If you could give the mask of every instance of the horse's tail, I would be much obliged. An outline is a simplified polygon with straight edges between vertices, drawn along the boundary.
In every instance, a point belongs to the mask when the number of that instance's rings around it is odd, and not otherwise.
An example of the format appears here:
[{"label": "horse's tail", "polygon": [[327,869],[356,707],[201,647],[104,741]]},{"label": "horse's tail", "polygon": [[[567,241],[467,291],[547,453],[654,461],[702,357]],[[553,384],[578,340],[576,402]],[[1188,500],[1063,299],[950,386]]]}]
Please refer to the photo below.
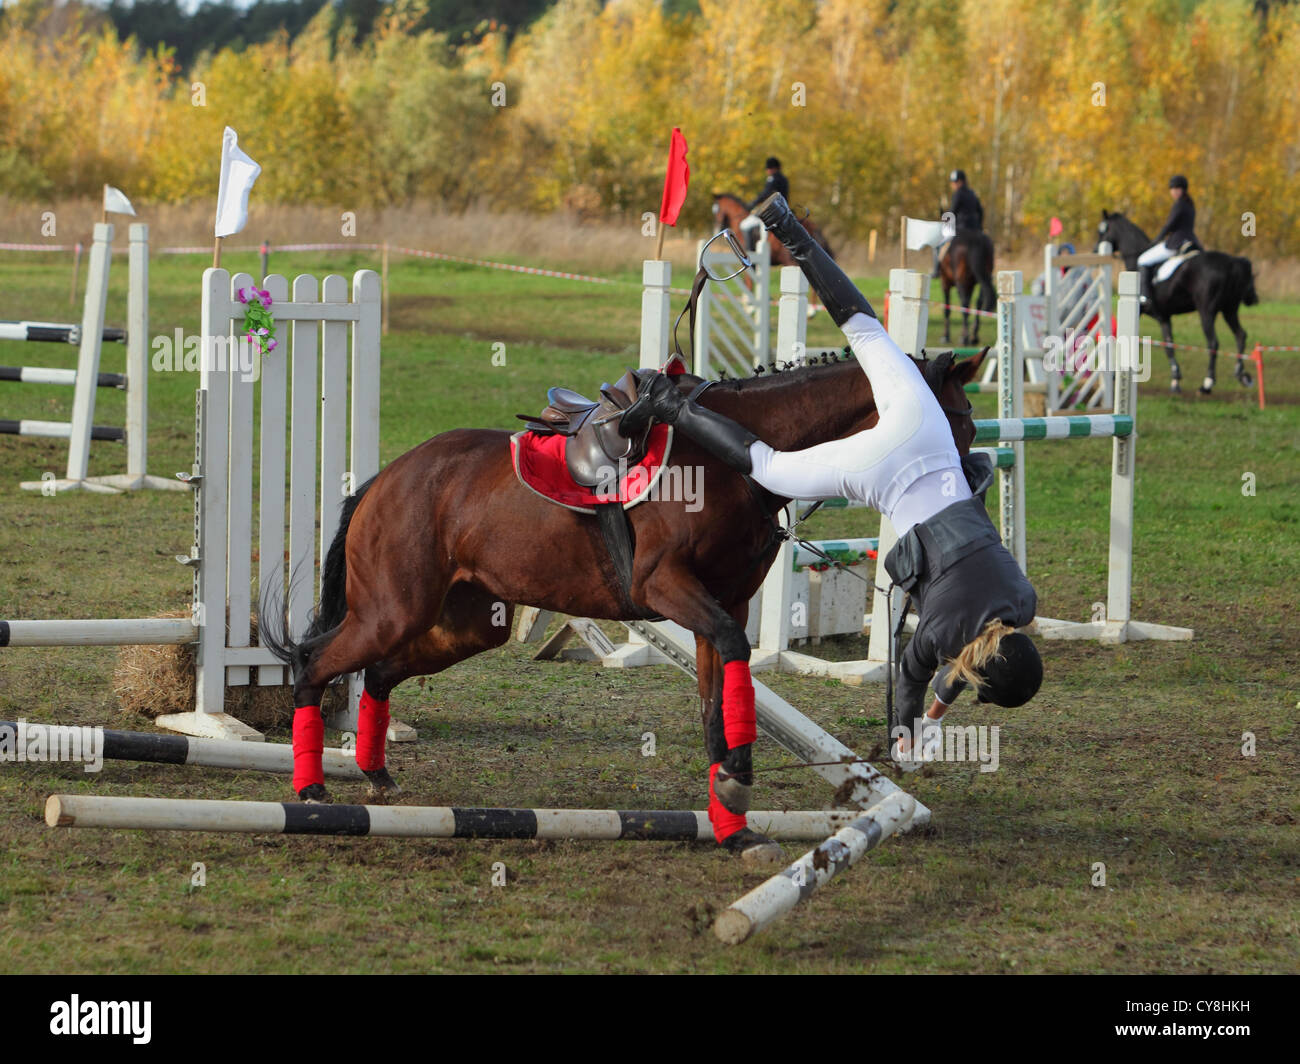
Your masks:
[{"label": "horse's tail", "polygon": [[258,627],[261,643],[299,674],[304,671],[312,653],[343,620],[347,613],[346,586],[346,539],[352,517],[361,500],[374,482],[373,477],[343,501],[338,528],[326,554],[321,573],[321,595],[317,606],[310,618],[306,631],[296,641],[288,633],[284,610],[265,600],[259,607]]},{"label": "horse's tail", "polygon": [[1241,294],[1242,303],[1247,306],[1255,306],[1258,302],[1258,298],[1254,284],[1253,268],[1250,260],[1244,257],[1234,257],[1232,264],[1234,275],[1237,280]]}]

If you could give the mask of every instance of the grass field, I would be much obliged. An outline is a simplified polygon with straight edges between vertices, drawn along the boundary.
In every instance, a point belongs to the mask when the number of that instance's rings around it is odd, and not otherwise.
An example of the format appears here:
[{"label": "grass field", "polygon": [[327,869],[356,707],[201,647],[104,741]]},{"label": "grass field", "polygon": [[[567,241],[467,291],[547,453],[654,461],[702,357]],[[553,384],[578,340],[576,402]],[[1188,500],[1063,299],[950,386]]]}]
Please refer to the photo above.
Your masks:
[{"label": "grass field", "polygon": [[[1048,672],[1040,696],[1020,711],[959,702],[956,721],[1001,726],[1001,769],[945,764],[908,786],[935,811],[932,830],[886,844],[788,918],[744,947],[725,949],[709,933],[710,916],[760,879],[708,846],[637,843],[454,842],[49,831],[40,816],[49,792],[289,800],[286,778],[175,767],[110,764],[96,777],[71,766],[4,765],[0,772],[0,969],[11,972],[1294,972],[1300,970],[1300,807],[1298,578],[1300,574],[1300,372],[1292,354],[1268,362],[1269,408],[1259,411],[1222,360],[1216,396],[1170,398],[1163,364],[1141,389],[1133,615],[1196,629],[1194,642],[1111,646],[1040,643]],[[625,671],[535,661],[514,643],[393,695],[394,714],[419,729],[419,742],[392,748],[390,759],[411,803],[609,808],[701,808],[706,766],[693,687],[670,667]],[[540,410],[550,383],[590,389],[638,360],[638,272],[613,287],[395,259],[383,367],[382,460],[454,425],[509,427],[514,413]],[[181,493],[43,498],[16,487],[64,465],[63,442],[0,436],[0,618],[144,616],[188,605],[189,574],[172,559],[191,545],[190,499]],[[1105,595],[1110,442],[1082,441],[1029,447],[1029,568],[1044,615],[1083,620]],[[148,718],[123,712],[110,689],[113,649],[0,650],[0,717],[149,729]],[[865,756],[882,742],[883,689],[764,674],[762,680]],[[169,475],[192,462],[194,375],[151,375],[151,472]],[[71,318],[66,268],[13,254],[0,261],[0,318]],[[152,333],[198,332],[200,257],[155,257],[151,290]],[[761,775],[754,799],[760,808],[822,808],[831,793],[808,772]],[[71,390],[3,384],[3,417],[65,418]],[[1266,303],[1242,314],[1252,342],[1297,343],[1300,304]],[[0,364],[74,365],[73,349],[0,343]],[[273,267],[320,274],[376,265],[364,256],[296,256]],[[815,518],[816,535],[875,534],[861,511]],[[92,473],[122,470],[122,448],[94,445]],[[120,394],[101,391],[99,423],[122,423]],[[110,319],[123,317],[125,270],[112,283]],[[759,768],[790,760],[772,742],[759,743]],[[824,316],[810,325],[809,343],[835,342]],[[1203,354],[1182,356],[1189,383],[1203,376]],[[1199,344],[1199,327],[1184,318],[1177,339]],[[359,800],[361,787],[334,783],[336,800]],[[657,734],[657,757],[640,755],[645,731]],[[227,257],[230,269],[256,269],[248,255]],[[190,885],[194,862],[206,866],[206,886]],[[508,868],[507,886],[491,885],[496,861]],[[850,641],[825,653],[865,657]],[[1092,886],[1095,863],[1106,864],[1106,886]],[[863,288],[878,300],[885,280],[875,276]],[[1255,736],[1256,755],[1242,756],[1243,733]],[[993,397],[978,396],[977,413],[992,416]],[[493,366],[493,345],[505,343],[506,365]]]}]

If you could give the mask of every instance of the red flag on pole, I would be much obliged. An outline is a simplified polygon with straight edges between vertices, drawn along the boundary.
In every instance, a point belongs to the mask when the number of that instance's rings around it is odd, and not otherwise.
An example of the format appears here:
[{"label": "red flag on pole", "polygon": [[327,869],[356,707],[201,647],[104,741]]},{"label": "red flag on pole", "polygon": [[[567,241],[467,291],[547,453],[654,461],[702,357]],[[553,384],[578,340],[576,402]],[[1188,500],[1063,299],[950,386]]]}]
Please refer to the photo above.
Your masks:
[{"label": "red flag on pole", "polygon": [[1055,237],[1063,233],[1063,225],[1059,217],[1054,216],[1050,219],[1049,226],[1049,238]]},{"label": "red flag on pole", "polygon": [[689,166],[686,159],[687,144],[679,128],[673,127],[668,163],[659,217],[661,225],[675,226],[682,206],[686,197],[690,174]]}]

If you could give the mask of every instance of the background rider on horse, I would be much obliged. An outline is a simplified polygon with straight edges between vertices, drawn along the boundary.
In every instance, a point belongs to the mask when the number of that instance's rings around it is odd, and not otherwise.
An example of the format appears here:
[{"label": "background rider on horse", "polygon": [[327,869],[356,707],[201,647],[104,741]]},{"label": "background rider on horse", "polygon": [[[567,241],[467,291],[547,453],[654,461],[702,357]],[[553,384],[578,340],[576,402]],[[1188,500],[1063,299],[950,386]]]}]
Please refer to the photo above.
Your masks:
[{"label": "background rider on horse", "polygon": [[[767,199],[774,193],[779,192],[789,201],[789,183],[781,168],[780,160],[773,156],[766,159],[765,167],[767,176],[762,189],[757,197],[745,206],[752,212],[757,205]],[[752,213],[739,224],[744,233],[749,250],[755,250],[763,227],[758,216]]]},{"label": "background rider on horse", "polygon": [[1187,177],[1176,175],[1170,178],[1169,189],[1173,202],[1169,215],[1162,229],[1158,232],[1152,245],[1138,257],[1137,262],[1141,276],[1141,303],[1146,304],[1151,303],[1154,272],[1159,265],[1181,251],[1189,243],[1198,250],[1203,250],[1194,233],[1196,211],[1194,203],[1189,194]]},{"label": "background rider on horse", "polygon": [[[949,178],[952,194],[950,210],[954,217],[956,231],[971,230],[982,232],[984,213],[981,201],[975,192],[968,185],[965,172],[959,168],[950,173]],[[938,277],[940,273],[940,247],[935,247],[932,277]]]}]

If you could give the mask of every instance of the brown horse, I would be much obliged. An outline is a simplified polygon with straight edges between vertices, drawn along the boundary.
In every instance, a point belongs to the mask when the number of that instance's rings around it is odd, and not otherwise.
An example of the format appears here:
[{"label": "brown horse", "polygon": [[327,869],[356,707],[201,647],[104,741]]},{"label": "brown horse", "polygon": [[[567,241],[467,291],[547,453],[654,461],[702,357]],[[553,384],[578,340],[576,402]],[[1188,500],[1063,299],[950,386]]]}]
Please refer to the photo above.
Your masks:
[{"label": "brown horse", "polygon": [[[723,660],[749,660],[744,626],[748,602],[763,580],[778,546],[774,516],[787,501],[764,492],[678,434],[670,464],[694,469],[706,505],[691,513],[684,502],[658,498],[627,510],[635,543],[632,580],[624,587],[594,518],[552,504],[519,483],[513,467],[508,431],[458,428],[434,437],[393,461],[344,503],[340,524],[323,566],[320,607],[301,641],[287,639],[283,618],[267,617],[262,627],[266,641],[295,672],[295,788],[303,800],[326,798],[323,782],[299,788],[299,724],[302,717],[321,735],[317,707],[328,682],[363,669],[365,691],[358,730],[358,761],[377,788],[397,789],[383,767],[383,734],[390,691],[405,678],[435,673],[507,641],[515,603],[572,615],[617,620],[665,616],[694,632],[706,743],[712,763],[730,762],[722,723]],[[854,358],[714,385],[700,396],[701,403],[737,420],[777,448],[794,450],[869,428],[879,419],[868,380]],[[960,452],[969,452],[975,429],[962,387],[977,372],[982,356],[954,366],[947,355],[918,365],[945,408]],[[362,736],[368,733],[376,749],[368,766],[362,755]],[[685,373],[676,380],[685,391],[701,381]]]},{"label": "brown horse", "polygon": [[962,345],[978,345],[980,314],[971,315],[969,310],[973,291],[979,285],[978,310],[991,312],[996,304],[996,292],[993,279],[994,263],[994,251],[992,241],[985,233],[975,230],[959,230],[951,241],[940,263],[940,275],[944,298],[943,318],[944,324],[943,342],[951,344],[950,331],[951,290],[956,287],[960,295],[962,310]]},{"label": "brown horse", "polygon": [[[746,203],[733,194],[714,194],[713,212],[718,232],[730,229],[742,246],[749,248],[739,224],[751,213]],[[773,234],[767,233],[773,266],[791,266],[797,264],[786,247]],[[802,217],[800,222],[812,238],[833,258],[832,249],[819,227],[809,217]]]}]

